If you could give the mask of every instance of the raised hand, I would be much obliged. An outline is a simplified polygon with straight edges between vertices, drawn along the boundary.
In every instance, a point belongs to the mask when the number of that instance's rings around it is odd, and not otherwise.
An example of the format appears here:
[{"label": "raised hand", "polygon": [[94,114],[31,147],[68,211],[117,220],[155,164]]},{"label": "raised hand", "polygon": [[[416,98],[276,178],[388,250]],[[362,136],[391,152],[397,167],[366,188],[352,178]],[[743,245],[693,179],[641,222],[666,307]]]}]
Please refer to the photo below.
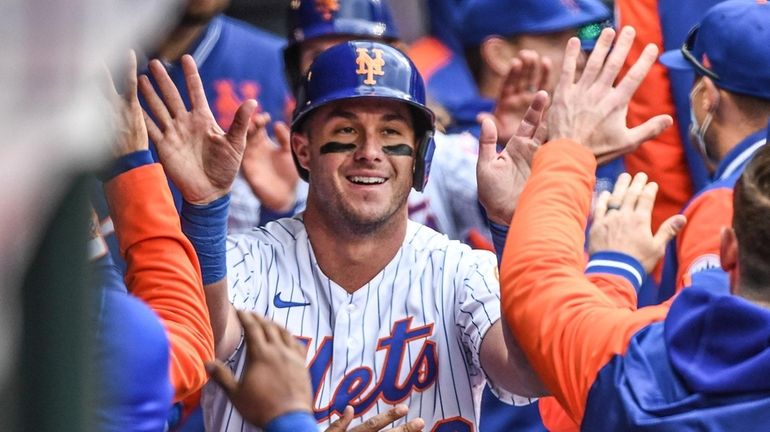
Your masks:
[{"label": "raised hand", "polygon": [[639,126],[629,129],[626,124],[626,117],[629,101],[656,60],[659,49],[653,44],[647,45],[640,56],[617,85],[613,86],[630,50],[635,34],[634,28],[624,26],[610,52],[615,33],[611,28],[603,30],[579,80],[575,83],[575,71],[581,43],[574,37],[568,42],[561,74],[548,115],[549,140],[567,138],[578,142],[591,149],[600,163],[608,161],[635,149],[643,142],[657,135],[674,122],[669,115],[655,116]]},{"label": "raised hand", "polygon": [[479,155],[477,165],[477,174],[478,196],[487,213],[488,218],[493,222],[504,225],[510,224],[521,193],[531,172],[532,157],[537,149],[546,138],[547,132],[542,122],[544,112],[548,102],[548,94],[544,91],[538,91],[519,125],[515,135],[511,137],[503,151],[497,154],[497,130],[491,119],[483,119],[479,141]]},{"label": "raised hand", "polygon": [[139,151],[148,149],[148,138],[142,109],[137,96],[137,61],[135,52],[130,49],[128,57],[123,94],[119,95],[110,75],[109,70],[105,69],[105,73],[109,82],[108,91],[117,119],[117,142],[113,151],[115,156],[118,157]]},{"label": "raised hand", "polygon": [[294,165],[290,147],[290,130],[284,122],[275,122],[274,131],[278,144],[273,141],[266,132],[266,127],[270,119],[267,113],[254,116],[251,120],[247,137],[247,144],[241,166],[241,171],[252,191],[263,205],[277,212],[284,212],[291,209],[295,201],[295,188],[299,179],[298,173]]},{"label": "raised hand", "polygon": [[158,60],[150,61],[149,68],[160,90],[162,98],[158,95],[147,77],[143,75],[139,79],[140,89],[155,120],[145,115],[149,136],[155,144],[161,161],[168,176],[180,190],[185,200],[193,204],[207,204],[228,193],[239,168],[245,147],[249,120],[257,106],[256,100],[247,100],[238,109],[229,131],[225,133],[217,124],[209,107],[195,62],[191,56],[185,54],[181,61],[191,105],[188,111],[176,87],[163,66]]},{"label": "raised hand", "polygon": [[421,418],[415,418],[399,426],[385,430],[383,428],[397,420],[403,418],[408,412],[408,407],[405,405],[398,405],[388,411],[369,418],[360,425],[347,430],[347,428],[354,417],[354,410],[352,406],[345,407],[341,417],[330,425],[326,432],[417,432],[422,431],[425,425]]},{"label": "raised hand", "polygon": [[681,230],[686,221],[684,215],[675,215],[664,221],[655,235],[651,231],[651,215],[658,188],[657,183],[647,183],[647,174],[639,173],[632,179],[629,174],[623,173],[618,178],[612,193],[605,191],[597,199],[594,211],[592,224],[589,234],[588,249],[590,254],[606,250],[621,252],[632,256],[637,259],[649,274],[665,253],[666,244]]},{"label": "raised hand", "polygon": [[305,351],[288,331],[276,324],[250,312],[238,311],[238,317],[243,327],[246,346],[246,365],[240,382],[235,379],[230,369],[218,361],[206,365],[213,380],[221,387],[243,418],[254,425],[262,427],[280,415],[295,411],[303,411],[312,412],[312,394],[309,374],[304,364],[305,358]]},{"label": "raised hand", "polygon": [[540,57],[536,51],[530,50],[521,50],[518,55],[512,60],[509,72],[504,82],[493,113],[481,113],[478,117],[480,123],[485,117],[493,120],[497,129],[498,143],[504,145],[515,135],[524,116],[534,100],[537,90],[545,89],[547,92],[552,90],[544,88],[548,82],[552,65],[551,60],[545,57]]}]

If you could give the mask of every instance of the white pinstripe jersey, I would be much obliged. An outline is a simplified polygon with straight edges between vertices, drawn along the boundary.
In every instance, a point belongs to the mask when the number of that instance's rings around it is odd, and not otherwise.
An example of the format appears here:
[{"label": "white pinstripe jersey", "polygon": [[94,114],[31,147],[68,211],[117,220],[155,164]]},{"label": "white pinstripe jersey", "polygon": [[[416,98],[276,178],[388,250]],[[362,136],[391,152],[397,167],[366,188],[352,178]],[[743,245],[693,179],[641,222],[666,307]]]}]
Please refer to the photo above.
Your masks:
[{"label": "white pinstripe jersey", "polygon": [[[354,425],[401,402],[409,406],[408,420],[419,416],[426,421],[426,430],[453,431],[476,430],[481,392],[485,379],[479,364],[480,345],[485,332],[500,318],[499,285],[494,254],[484,251],[476,251],[415,222],[409,222],[405,239],[393,260],[367,284],[350,294],[325,276],[318,266],[312,249],[301,217],[276,221],[245,235],[230,238],[228,242],[228,281],[231,301],[236,308],[255,311],[285,326],[308,347],[307,360],[313,383],[315,416],[322,430],[349,404],[353,405],[357,416]],[[206,386],[203,397],[207,431],[257,431],[245,423],[219,388],[213,383]],[[246,358],[244,347],[240,345],[228,363],[239,378]],[[501,391],[503,398],[513,402],[511,395]],[[526,398],[515,402],[528,403]]]}]

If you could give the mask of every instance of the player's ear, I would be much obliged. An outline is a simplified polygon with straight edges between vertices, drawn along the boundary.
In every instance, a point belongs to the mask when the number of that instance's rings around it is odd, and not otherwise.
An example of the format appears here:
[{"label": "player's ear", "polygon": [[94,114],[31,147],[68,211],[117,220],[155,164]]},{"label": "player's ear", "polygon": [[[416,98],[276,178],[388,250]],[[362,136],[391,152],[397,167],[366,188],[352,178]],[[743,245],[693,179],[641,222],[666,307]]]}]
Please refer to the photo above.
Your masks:
[{"label": "player's ear", "polygon": [[737,287],[738,267],[738,240],[732,227],[722,227],[720,234],[720,261],[722,269],[729,274],[731,285],[730,290],[734,294]]},{"label": "player's ear", "polygon": [[480,55],[485,67],[490,70],[495,74],[499,76],[505,76],[509,73],[511,66],[511,61],[514,52],[513,49],[505,39],[496,36],[492,36],[484,40],[479,47]]},{"label": "player's ear", "polygon": [[297,162],[300,166],[308,171],[310,155],[309,146],[309,141],[306,133],[299,131],[291,133],[291,146]]},{"label": "player's ear", "polygon": [[708,112],[712,112],[716,111],[720,101],[720,90],[711,79],[707,77],[703,77],[704,95],[703,99],[704,109]]}]

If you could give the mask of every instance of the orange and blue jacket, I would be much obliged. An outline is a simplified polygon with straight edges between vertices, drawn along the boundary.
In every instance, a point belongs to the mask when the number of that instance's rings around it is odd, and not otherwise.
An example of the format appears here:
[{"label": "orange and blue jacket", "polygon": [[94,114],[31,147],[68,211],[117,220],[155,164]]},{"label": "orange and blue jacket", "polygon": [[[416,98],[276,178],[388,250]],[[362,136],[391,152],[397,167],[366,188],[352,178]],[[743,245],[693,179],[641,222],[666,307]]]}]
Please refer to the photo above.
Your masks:
[{"label": "orange and blue jacket", "polygon": [[[164,173],[159,164],[147,164],[136,167],[116,176],[104,186],[115,225],[121,253],[127,261],[126,284],[130,293],[143,301],[157,314],[165,329],[170,344],[170,357],[169,378],[174,390],[174,402],[179,401],[196,392],[206,383],[208,377],[203,363],[214,359],[214,340],[197,257],[194,248],[181,230],[180,223]],[[146,152],[146,161],[151,156]]]},{"label": "orange and blue jacket", "polygon": [[766,143],[767,129],[762,129],[746,138],[725,155],[716,169],[712,183],[697,194],[684,208],[681,213],[687,217],[687,223],[678,235],[669,243],[666,253],[661,281],[657,297],[658,302],[666,300],[686,286],[692,285],[692,275],[704,271],[714,271],[722,273],[719,256],[721,228],[732,226],[733,200],[733,187],[756,151]]},{"label": "orange and blue jacket", "polygon": [[[504,316],[534,369],[573,422],[586,430],[691,430],[700,429],[745,430],[749,425],[770,425],[770,377],[764,371],[769,359],[770,311],[726,293],[723,285],[705,280],[683,292],[672,302],[637,309],[634,285],[620,279],[613,279],[608,286],[598,285],[584,274],[583,242],[594,179],[595,159],[589,150],[573,142],[560,140],[546,144],[535,155],[531,177],[522,195],[508,236],[501,269],[501,291]],[[734,321],[738,325],[724,326],[712,323]],[[633,258],[625,256],[625,264],[633,265]]]}]

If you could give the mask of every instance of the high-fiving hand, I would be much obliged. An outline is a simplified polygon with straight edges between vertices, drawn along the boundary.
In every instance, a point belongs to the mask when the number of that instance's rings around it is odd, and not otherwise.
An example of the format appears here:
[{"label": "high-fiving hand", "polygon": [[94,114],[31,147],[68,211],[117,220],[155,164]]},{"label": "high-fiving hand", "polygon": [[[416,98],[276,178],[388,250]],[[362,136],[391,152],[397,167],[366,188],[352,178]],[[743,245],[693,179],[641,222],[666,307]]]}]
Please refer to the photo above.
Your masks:
[{"label": "high-fiving hand", "polygon": [[149,68],[159,88],[162,98],[156,92],[147,76],[139,76],[139,87],[154,118],[145,115],[149,136],[155,144],[161,161],[168,176],[180,190],[185,200],[193,204],[207,204],[228,193],[238,171],[246,144],[246,136],[250,119],[257,106],[256,100],[247,100],[238,109],[229,131],[225,133],[217,124],[209,107],[195,62],[191,56],[185,54],[181,61],[192,109],[187,110],[178,90],[159,60],[150,61]]},{"label": "high-fiving hand", "polygon": [[548,114],[549,140],[565,138],[578,142],[591,149],[600,163],[608,161],[634,150],[643,142],[657,135],[674,122],[669,115],[658,115],[633,128],[627,128],[626,117],[629,101],[656,60],[658,52],[656,45],[647,45],[638,59],[615,87],[614,84],[630,50],[635,34],[634,28],[624,27],[613,45],[615,30],[605,29],[600,36],[580,78],[575,82],[577,60],[580,53],[580,44],[577,38],[570,39],[567,46],[561,75]]},{"label": "high-fiving hand", "polygon": [[497,153],[497,132],[494,121],[483,118],[479,140],[479,155],[477,165],[477,183],[479,200],[484,207],[490,220],[496,223],[504,225],[510,224],[520,195],[531,172],[531,163],[535,152],[545,139],[547,132],[542,122],[544,112],[548,104],[548,94],[544,91],[539,91],[535,95],[534,99],[520,123],[515,135],[510,139],[502,152]]}]

